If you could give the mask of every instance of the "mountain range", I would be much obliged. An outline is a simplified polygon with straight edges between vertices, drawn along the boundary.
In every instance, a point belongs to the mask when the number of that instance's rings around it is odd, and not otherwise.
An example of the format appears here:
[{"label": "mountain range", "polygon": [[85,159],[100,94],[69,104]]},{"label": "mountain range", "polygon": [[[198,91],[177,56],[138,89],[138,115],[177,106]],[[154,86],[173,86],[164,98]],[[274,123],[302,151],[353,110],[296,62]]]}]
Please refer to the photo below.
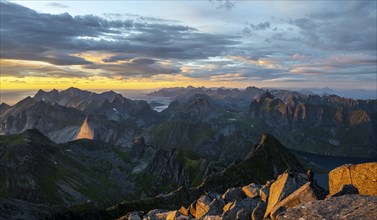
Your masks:
[{"label": "mountain range", "polygon": [[[356,100],[330,95],[319,96],[291,91],[250,87],[244,90],[219,88],[213,89],[188,87],[162,89],[149,94],[149,102],[141,100],[132,100],[112,91],[98,93],[72,88],[61,91],[53,90],[48,92],[40,90],[32,97],[27,97],[12,106],[2,103],[0,109],[0,210],[20,204],[27,218],[39,215],[53,219],[80,218],[93,212],[105,219],[118,218],[134,211],[158,209],[178,209],[182,206],[188,206],[197,198],[209,191],[224,193],[228,188],[244,186],[251,183],[262,184],[274,179],[287,170],[303,174],[308,169],[324,173],[330,171],[297,152],[346,157],[358,157],[373,161],[377,159],[377,100]],[[161,107],[152,97],[167,97],[171,99],[170,105],[161,111],[155,111],[153,107]]]},{"label": "mountain range", "polygon": [[[11,106],[4,103],[0,104],[0,134],[16,134],[29,129],[37,129],[56,143],[63,143],[82,138],[99,140],[128,148],[132,145],[133,138],[140,135],[144,137],[147,143],[156,147],[168,149],[172,147],[196,152],[206,159],[228,164],[237,159],[242,159],[242,152],[250,150],[251,143],[256,143],[262,133],[267,132],[273,134],[288,148],[312,153],[339,156],[368,157],[377,157],[377,100],[356,100],[330,95],[322,96],[308,95],[286,90],[271,90],[249,87],[244,90],[219,88],[215,89],[189,87],[162,89],[149,94],[150,97],[161,96],[172,98],[170,105],[161,112],[154,111],[146,101],[128,99],[112,91],[104,92],[99,94],[74,88],[61,91],[53,90],[46,92],[40,89],[33,98],[28,97]],[[234,146],[238,146],[238,151],[230,150]]]}]

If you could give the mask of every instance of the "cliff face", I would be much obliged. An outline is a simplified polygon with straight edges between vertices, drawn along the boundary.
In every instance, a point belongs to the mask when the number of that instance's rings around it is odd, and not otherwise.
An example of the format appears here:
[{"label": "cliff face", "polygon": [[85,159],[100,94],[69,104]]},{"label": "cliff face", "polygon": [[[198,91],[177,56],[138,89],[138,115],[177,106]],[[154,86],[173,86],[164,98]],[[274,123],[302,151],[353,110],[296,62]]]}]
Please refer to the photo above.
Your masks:
[{"label": "cliff face", "polygon": [[12,106],[0,115],[0,133],[7,134],[16,134],[26,130],[27,129],[37,129],[39,130],[50,138],[59,143],[74,140],[80,128],[80,121],[84,120],[84,115],[78,110],[71,108],[69,108],[55,104],[49,104],[42,101],[36,101],[29,97]]},{"label": "cliff face", "polygon": [[373,101],[358,101],[345,99],[335,96],[324,97],[314,96],[310,96],[306,98],[300,97],[287,97],[285,102],[269,93],[265,93],[251,103],[249,110],[250,120],[255,126],[254,130],[261,129],[267,130],[275,135],[285,144],[295,149],[303,151],[308,151],[319,154],[327,154],[343,156],[364,157],[374,157],[377,153],[377,145],[375,111],[375,107],[369,104]]}]

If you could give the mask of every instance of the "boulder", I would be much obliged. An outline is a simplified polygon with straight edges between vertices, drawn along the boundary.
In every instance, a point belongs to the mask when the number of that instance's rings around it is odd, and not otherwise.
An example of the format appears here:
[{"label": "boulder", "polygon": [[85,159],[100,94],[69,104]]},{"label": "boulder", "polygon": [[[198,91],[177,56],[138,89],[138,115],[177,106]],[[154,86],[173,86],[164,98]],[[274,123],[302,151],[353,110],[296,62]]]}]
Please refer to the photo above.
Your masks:
[{"label": "boulder", "polygon": [[188,209],[189,213],[189,215],[190,215],[194,217],[196,216],[196,205],[197,201],[195,201],[191,204],[190,205]]},{"label": "boulder", "polygon": [[338,192],[330,196],[331,197],[335,197],[343,195],[352,194],[359,194],[359,193],[358,189],[351,184],[345,184],[347,185],[343,185],[342,189]]},{"label": "boulder", "polygon": [[270,188],[268,186],[264,186],[260,189],[259,194],[260,196],[262,201],[267,202],[269,196]]},{"label": "boulder", "polygon": [[242,188],[243,193],[250,198],[254,198],[258,196],[259,196],[259,192],[261,188],[261,185],[257,185],[257,184],[252,183],[248,185],[243,187]]},{"label": "boulder", "polygon": [[225,206],[223,210],[224,212],[222,216],[223,220],[227,220],[244,219],[251,219],[251,216],[252,212],[257,205],[258,204],[257,200],[254,200],[250,198],[246,198],[246,199],[238,201],[232,202],[234,203],[229,203]]},{"label": "boulder", "polygon": [[225,201],[220,198],[215,198],[211,203],[209,206],[210,207],[208,211],[205,214],[205,216],[210,215],[221,215],[222,213],[223,208],[225,205]]},{"label": "boulder", "polygon": [[264,217],[267,218],[270,214],[270,212],[276,204],[284,199],[288,196],[307,182],[309,181],[304,173],[289,172],[287,171],[282,174],[278,176],[277,180],[271,185],[266,211]]},{"label": "boulder", "polygon": [[196,201],[195,208],[195,214],[191,213],[196,219],[202,218],[208,215],[217,215],[221,214],[224,206],[225,206],[225,202],[220,198],[219,194],[207,194],[202,196]]},{"label": "boulder", "polygon": [[320,200],[312,202],[304,203],[298,205],[292,208],[288,209],[277,217],[278,220],[303,219],[308,219],[308,215],[313,219],[346,219],[350,220],[371,219],[376,219],[377,213],[377,197],[373,196],[367,196],[354,194],[352,195],[346,195],[335,197],[325,200]]},{"label": "boulder", "polygon": [[228,202],[232,202],[238,200],[246,198],[246,196],[242,188],[240,187],[234,187],[229,189],[220,197],[223,199]]},{"label": "boulder", "polygon": [[356,164],[358,165],[347,164],[336,168],[329,173],[329,186],[330,196],[338,192],[342,189],[343,185],[351,184],[358,189],[360,195],[366,195],[377,196],[377,162],[369,162],[371,163]]},{"label": "boulder", "polygon": [[210,205],[213,199],[211,198],[207,195],[203,195],[196,201],[196,205],[195,209],[196,211],[194,217],[198,219],[205,215],[209,210],[210,209]]},{"label": "boulder", "polygon": [[185,217],[188,217],[183,215],[179,212],[181,211],[176,211],[178,210],[174,211],[167,212],[166,220],[170,220],[183,219],[188,219]]},{"label": "boulder", "polygon": [[275,205],[272,209],[270,213],[271,220],[275,220],[278,215],[283,212],[287,209],[289,208],[305,202],[309,202],[324,199],[327,195],[326,191],[314,185],[313,182],[308,182],[302,186],[287,197],[281,201],[276,204]]},{"label": "boulder", "polygon": [[252,213],[252,220],[263,220],[265,211],[266,211],[267,205],[267,203],[265,202],[259,202],[255,208],[254,209]]},{"label": "boulder", "polygon": [[189,210],[182,206],[181,207],[179,210],[179,211],[182,215],[187,216],[189,215]]}]

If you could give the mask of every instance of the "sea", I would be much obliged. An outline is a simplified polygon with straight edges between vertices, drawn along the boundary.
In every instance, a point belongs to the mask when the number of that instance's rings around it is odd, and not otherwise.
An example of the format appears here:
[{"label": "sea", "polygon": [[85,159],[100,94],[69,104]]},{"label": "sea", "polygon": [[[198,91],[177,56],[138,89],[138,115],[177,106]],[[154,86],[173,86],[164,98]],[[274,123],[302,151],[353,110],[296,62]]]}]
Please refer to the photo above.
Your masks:
[{"label": "sea", "polygon": [[[297,154],[304,157],[318,165],[325,170],[331,171],[332,170],[339,166],[343,165],[344,164],[357,164],[369,162],[377,162],[377,158],[359,158],[351,157],[331,156],[314,154],[300,151],[292,150],[295,154]],[[324,173],[314,173],[314,178],[320,186],[328,190],[329,186],[328,183],[329,179],[328,176],[328,172]]]}]

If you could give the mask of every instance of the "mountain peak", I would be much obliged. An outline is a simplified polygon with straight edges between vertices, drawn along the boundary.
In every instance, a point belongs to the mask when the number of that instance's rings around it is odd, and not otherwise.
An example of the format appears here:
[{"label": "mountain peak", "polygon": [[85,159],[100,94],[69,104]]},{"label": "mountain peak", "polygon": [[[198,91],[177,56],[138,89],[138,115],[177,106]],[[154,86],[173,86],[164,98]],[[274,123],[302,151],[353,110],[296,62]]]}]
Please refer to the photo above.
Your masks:
[{"label": "mountain peak", "polygon": [[275,98],[270,92],[267,92],[260,94],[257,100],[260,101],[264,100],[268,98],[270,99],[274,99]]},{"label": "mountain peak", "polygon": [[10,108],[12,107],[7,104],[3,102],[3,103],[0,104],[0,115],[4,112]]},{"label": "mountain peak", "polygon": [[263,134],[259,143],[247,156],[244,160],[239,163],[232,164],[223,171],[219,173],[214,173],[206,178],[201,186],[207,189],[217,190],[221,191],[231,187],[247,184],[251,182],[262,184],[266,181],[275,178],[277,178],[278,174],[282,173],[288,169],[293,171],[304,172],[304,170],[294,155],[279,142],[276,138],[269,134]]}]

